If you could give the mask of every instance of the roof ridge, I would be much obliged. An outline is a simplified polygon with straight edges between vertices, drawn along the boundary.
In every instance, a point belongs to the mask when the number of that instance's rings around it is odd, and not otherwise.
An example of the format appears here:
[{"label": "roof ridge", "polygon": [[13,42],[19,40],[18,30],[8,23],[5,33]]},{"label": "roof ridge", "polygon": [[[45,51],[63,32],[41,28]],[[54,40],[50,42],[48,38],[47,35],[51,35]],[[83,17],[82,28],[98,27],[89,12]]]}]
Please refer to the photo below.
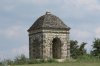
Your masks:
[{"label": "roof ridge", "polygon": [[68,27],[60,18],[56,16],[51,14],[52,13],[47,12],[49,13],[46,13],[46,14],[39,17],[29,29],[28,31],[29,31],[40,28],[63,28],[68,29]]}]

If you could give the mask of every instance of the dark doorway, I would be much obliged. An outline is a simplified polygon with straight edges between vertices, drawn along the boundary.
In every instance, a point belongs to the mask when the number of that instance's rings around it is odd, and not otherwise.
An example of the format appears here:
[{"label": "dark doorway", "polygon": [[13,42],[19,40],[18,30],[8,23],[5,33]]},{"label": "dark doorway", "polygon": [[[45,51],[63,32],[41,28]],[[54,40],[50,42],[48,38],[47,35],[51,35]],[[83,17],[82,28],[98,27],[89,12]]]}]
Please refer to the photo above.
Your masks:
[{"label": "dark doorway", "polygon": [[34,58],[38,59],[39,57],[40,59],[40,53],[38,40],[34,40],[33,48],[33,52],[34,56],[33,54]]},{"label": "dark doorway", "polygon": [[52,42],[53,43],[52,48],[52,54],[53,52],[52,56],[53,54],[53,58],[60,59],[61,57],[61,42],[59,38],[54,38]]}]

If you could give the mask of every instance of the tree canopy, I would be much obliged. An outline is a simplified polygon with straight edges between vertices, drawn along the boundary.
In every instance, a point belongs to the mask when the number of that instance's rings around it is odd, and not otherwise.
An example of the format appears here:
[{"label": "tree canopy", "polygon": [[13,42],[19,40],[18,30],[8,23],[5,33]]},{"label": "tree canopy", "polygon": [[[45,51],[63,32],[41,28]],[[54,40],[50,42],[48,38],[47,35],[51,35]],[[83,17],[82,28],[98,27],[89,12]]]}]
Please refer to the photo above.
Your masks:
[{"label": "tree canopy", "polygon": [[99,57],[100,59],[100,39],[98,37],[96,40],[96,37],[94,42],[93,40],[93,45],[92,46],[94,50],[92,51],[91,52],[92,55],[96,57]]},{"label": "tree canopy", "polygon": [[77,57],[81,55],[85,55],[86,53],[86,49],[84,48],[87,43],[83,42],[79,47],[78,42],[77,40],[73,41],[75,40],[70,40],[70,49],[71,57],[76,59]]}]

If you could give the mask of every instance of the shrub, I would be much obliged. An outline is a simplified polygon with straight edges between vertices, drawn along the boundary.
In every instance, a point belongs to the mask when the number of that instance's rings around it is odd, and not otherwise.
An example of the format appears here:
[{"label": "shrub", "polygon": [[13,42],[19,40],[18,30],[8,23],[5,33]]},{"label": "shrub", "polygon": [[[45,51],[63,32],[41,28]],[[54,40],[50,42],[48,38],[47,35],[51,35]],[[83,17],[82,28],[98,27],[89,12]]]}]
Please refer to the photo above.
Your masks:
[{"label": "shrub", "polygon": [[40,59],[39,62],[41,63],[45,63],[48,62],[44,59]]},{"label": "shrub", "polygon": [[28,61],[28,57],[27,59],[24,54],[23,54],[16,56],[14,59],[14,64],[20,65],[21,64],[26,64],[29,63],[25,61]]},{"label": "shrub", "polygon": [[9,65],[13,64],[13,61],[10,59],[6,59],[7,64]]},{"label": "shrub", "polygon": [[0,65],[2,65],[2,62],[0,62]]},{"label": "shrub", "polygon": [[14,60],[15,61],[25,61],[29,59],[27,58],[26,58],[24,54],[22,54],[17,56],[16,56]]},{"label": "shrub", "polygon": [[2,65],[7,65],[7,62],[5,58],[2,62]]},{"label": "shrub", "polygon": [[3,65],[10,65],[14,64],[12,60],[10,59],[4,59],[0,64]]},{"label": "shrub", "polygon": [[47,62],[52,63],[53,62],[57,62],[57,60],[52,58],[47,59]]},{"label": "shrub", "polygon": [[37,59],[31,59],[29,60],[29,64],[37,64],[41,63],[45,63],[49,62],[47,63],[57,62],[55,59],[51,58],[50,58],[46,60],[45,59],[41,59],[35,60]]},{"label": "shrub", "polygon": [[39,63],[39,61],[35,59],[30,59],[29,62],[29,64],[35,64]]}]

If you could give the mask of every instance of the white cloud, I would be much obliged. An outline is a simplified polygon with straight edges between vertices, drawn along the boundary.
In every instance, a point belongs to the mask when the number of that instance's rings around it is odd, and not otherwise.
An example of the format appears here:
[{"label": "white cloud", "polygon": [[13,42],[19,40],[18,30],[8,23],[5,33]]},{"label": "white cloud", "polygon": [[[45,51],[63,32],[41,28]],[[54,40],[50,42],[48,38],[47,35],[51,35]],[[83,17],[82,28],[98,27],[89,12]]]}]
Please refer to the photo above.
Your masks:
[{"label": "white cloud", "polygon": [[71,32],[71,36],[75,37],[73,38],[78,38],[79,39],[80,38],[85,39],[90,37],[91,35],[92,37],[92,34],[86,31],[78,30],[79,29],[74,29],[69,32]]},{"label": "white cloud", "polygon": [[26,32],[27,28],[23,26],[12,26],[8,28],[3,30],[4,29],[0,30],[0,35],[6,38],[10,39],[22,36],[23,34],[26,35],[27,34],[27,30]]},{"label": "white cloud", "polygon": [[10,12],[12,10],[15,8],[15,5],[10,5],[12,6],[7,6],[4,8],[5,10]]},{"label": "white cloud", "polygon": [[[28,53],[29,49],[28,49],[28,46],[26,46],[28,44],[28,33],[27,30],[28,28],[23,26],[17,26],[17,25],[16,26],[12,26],[6,29],[2,29],[2,30],[0,30],[0,37],[3,37],[4,38],[3,40],[5,40],[5,42],[3,43],[3,45],[1,45],[0,56],[1,59],[4,59],[4,58],[10,58],[13,59],[16,56],[21,54],[25,54],[28,57],[28,55],[29,53]],[[8,48],[4,49],[4,50],[2,50],[2,46],[6,45],[7,46],[11,45],[10,47],[11,47],[11,48],[9,48],[9,50],[7,50]],[[18,47],[18,45],[22,46],[22,47],[19,47],[19,48],[14,48],[14,49],[12,49],[12,43],[14,47],[17,46]],[[6,43],[6,41],[10,41],[8,43]],[[13,43],[14,40],[15,44]],[[11,44],[10,43],[11,42]],[[6,44],[7,44],[7,45]],[[24,46],[23,46],[24,45]],[[11,49],[12,49],[12,50]]]},{"label": "white cloud", "polygon": [[18,54],[16,53],[21,54],[26,54],[28,57],[29,52],[28,54],[29,51],[28,46],[23,46],[19,48],[12,49],[12,53],[14,54]]},{"label": "white cloud", "polygon": [[[56,13],[59,13],[59,15],[65,17],[63,18],[69,17],[78,18],[82,18],[86,16],[88,15],[86,14],[92,14],[94,15],[95,10],[98,9],[100,10],[100,4],[99,0],[20,0],[14,1],[16,0],[10,0],[6,2],[6,0],[3,0],[7,3],[5,7],[5,5],[3,6],[7,11],[11,10],[9,11],[14,10],[10,13],[18,14],[16,13],[20,13],[20,16],[21,14],[23,18],[23,15],[27,14],[27,15],[32,16],[28,14],[31,14],[34,13],[35,10],[36,12],[41,10],[41,13],[43,13],[43,12],[48,10],[52,11]],[[34,6],[33,8],[32,10],[32,6]],[[26,10],[21,10],[24,9]],[[40,14],[39,11],[38,13]],[[30,10],[29,8],[30,6]],[[98,13],[97,11],[96,13]],[[28,6],[25,6],[26,5]],[[60,13],[61,12],[63,13]]]},{"label": "white cloud", "polygon": [[[28,2],[36,4],[46,4],[49,3],[47,4],[53,3],[57,2],[55,3],[60,3],[62,1],[60,0],[19,0],[22,2],[26,2],[27,3]],[[53,1],[53,2],[52,2],[52,1]]]},{"label": "white cloud", "polygon": [[80,4],[94,4],[98,2],[98,0],[75,0]]},{"label": "white cloud", "polygon": [[[100,10],[100,2],[98,0],[62,0],[61,4],[63,2],[63,4],[60,5],[58,8],[56,8],[56,11],[58,11],[58,12],[62,12],[62,13],[60,13],[60,16],[62,16],[62,18],[76,18],[76,19],[83,19],[83,18],[86,18],[87,16],[90,16],[90,15],[97,16],[98,14],[100,14],[100,11],[97,10]],[[97,12],[95,12],[96,10]],[[64,2],[63,1],[64,1]]]},{"label": "white cloud", "polygon": [[79,8],[85,7],[85,9],[90,10],[99,9],[100,7],[99,8],[96,6],[100,6],[99,2],[100,4],[99,0],[71,0],[71,2],[77,6]]},{"label": "white cloud", "polygon": [[97,28],[93,31],[96,33],[95,37],[98,38],[100,38],[100,27]]},{"label": "white cloud", "polygon": [[29,51],[28,46],[22,46],[22,47],[11,49],[13,50],[6,50],[0,51],[0,59],[2,60],[6,58],[9,58],[14,59],[15,56],[23,54],[27,57],[29,57]]}]

